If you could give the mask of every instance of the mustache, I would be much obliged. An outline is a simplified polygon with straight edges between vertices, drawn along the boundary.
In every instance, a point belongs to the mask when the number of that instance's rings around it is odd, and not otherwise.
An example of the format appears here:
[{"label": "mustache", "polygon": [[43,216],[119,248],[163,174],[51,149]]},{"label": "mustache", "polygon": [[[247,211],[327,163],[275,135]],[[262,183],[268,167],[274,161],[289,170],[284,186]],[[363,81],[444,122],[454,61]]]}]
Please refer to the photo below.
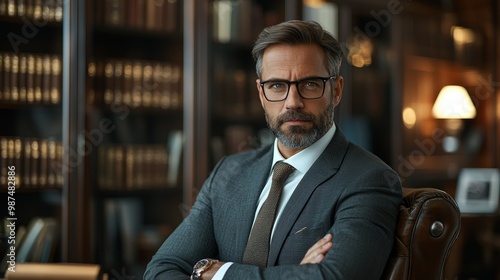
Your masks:
[{"label": "mustache", "polygon": [[301,111],[294,110],[292,111],[288,111],[278,116],[276,120],[278,125],[280,125],[284,123],[285,122],[293,120],[311,121],[315,122],[315,116],[311,114]]}]

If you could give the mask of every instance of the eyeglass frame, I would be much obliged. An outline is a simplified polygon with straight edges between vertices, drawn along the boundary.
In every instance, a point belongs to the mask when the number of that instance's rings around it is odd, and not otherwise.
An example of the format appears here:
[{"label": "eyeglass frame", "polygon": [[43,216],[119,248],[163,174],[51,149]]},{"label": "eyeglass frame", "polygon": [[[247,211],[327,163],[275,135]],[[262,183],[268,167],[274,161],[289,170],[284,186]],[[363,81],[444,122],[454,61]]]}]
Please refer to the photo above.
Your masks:
[{"label": "eyeglass frame", "polygon": [[[295,85],[297,89],[297,92],[302,99],[307,100],[313,100],[322,98],[324,95],[325,90],[326,86],[326,82],[332,80],[332,78],[334,80],[338,77],[335,75],[331,75],[333,76],[323,77],[315,76],[311,77],[307,77],[293,81],[278,79],[272,79],[260,82],[260,85],[262,89],[265,99],[270,102],[280,102],[286,100],[289,94],[290,89],[292,84],[296,84]],[[323,82],[323,89],[322,94],[318,97],[313,98],[309,98],[303,97],[298,86],[299,83],[306,80],[311,80],[314,79],[321,79]],[[277,100],[271,100],[267,97],[265,92],[264,85],[269,82],[282,82],[286,83],[288,87],[285,95],[283,99]]]}]

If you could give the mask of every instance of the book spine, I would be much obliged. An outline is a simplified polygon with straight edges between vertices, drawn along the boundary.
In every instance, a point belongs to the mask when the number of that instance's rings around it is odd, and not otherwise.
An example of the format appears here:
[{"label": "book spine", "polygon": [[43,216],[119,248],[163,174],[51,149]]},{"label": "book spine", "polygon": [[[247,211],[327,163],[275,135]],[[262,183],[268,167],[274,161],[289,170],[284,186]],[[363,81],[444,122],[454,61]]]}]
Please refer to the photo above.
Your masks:
[{"label": "book spine", "polygon": [[51,59],[49,55],[44,55],[42,58],[42,87],[41,85],[42,91],[42,102],[46,104],[47,104],[51,103],[51,98],[50,92],[51,88],[50,84],[51,80]]},{"label": "book spine", "polygon": [[48,176],[47,177],[48,151],[48,143],[46,139],[41,139],[39,143],[39,187],[44,188],[47,186]]},{"label": "book spine", "polygon": [[29,187],[31,186],[31,163],[30,165],[31,159],[31,150],[32,152],[31,145],[31,139],[29,138],[25,138],[23,148],[24,146],[23,153],[24,153],[23,158],[23,178],[24,186]]},{"label": "book spine", "polygon": [[0,164],[3,168],[0,171],[0,184],[5,185],[3,186],[7,185],[8,171],[7,167],[8,165],[8,139],[4,137],[0,138]]},{"label": "book spine", "polygon": [[47,152],[48,160],[47,164],[48,168],[47,173],[47,185],[50,187],[54,187],[56,184],[56,179],[57,175],[53,168],[50,167],[54,165],[58,162],[56,162],[57,158],[57,145],[55,141],[53,140],[48,140],[47,145]]},{"label": "book spine", "polygon": [[43,60],[41,56],[37,55],[36,57],[35,55],[35,64],[34,85],[34,89],[35,103],[41,103],[42,101],[42,84],[43,64]]},{"label": "book spine", "polygon": [[163,29],[167,32],[175,32],[178,28],[178,19],[179,21],[178,15],[180,14],[179,5],[179,1],[177,0],[167,0],[164,6],[163,25]]},{"label": "book spine", "polygon": [[[22,157],[22,142],[20,138],[16,138],[15,140],[14,138],[14,166],[17,168],[15,169],[20,168],[22,167],[21,163]],[[15,179],[16,177],[16,183],[17,187],[22,186],[23,182],[22,181],[22,177],[20,172],[16,172]]]},{"label": "book spine", "polygon": [[53,104],[59,104],[61,99],[62,91],[62,64],[61,59],[58,55],[53,55],[51,59],[51,67],[50,98],[50,102]]},{"label": "book spine", "polygon": [[[0,53],[0,84],[4,84],[3,79],[4,81],[4,74],[3,76],[4,70],[4,58],[5,54],[1,52]],[[4,90],[3,86],[0,86],[0,102],[4,101],[3,100],[4,94]]]},{"label": "book spine", "polygon": [[113,63],[115,62],[109,61],[105,64],[104,72],[105,76],[105,81],[104,100],[104,104],[111,104],[113,100],[113,96],[114,68]]},{"label": "book spine", "polygon": [[138,107],[142,105],[142,92],[143,88],[142,84],[143,76],[143,67],[141,62],[139,61],[135,61],[133,68],[133,78],[132,101],[132,107]]},{"label": "book spine", "polygon": [[124,69],[123,74],[124,78],[123,83],[123,104],[127,106],[131,106],[132,104],[132,100],[133,80],[133,67],[131,62],[129,61],[125,61],[124,64]]},{"label": "book spine", "polygon": [[94,62],[90,62],[87,67],[87,103],[90,104],[95,104],[96,102],[96,94],[95,89],[96,91],[95,85],[96,67],[96,63]]},{"label": "book spine", "polygon": [[39,141],[38,139],[34,139],[31,143],[31,177],[30,181],[32,187],[38,187],[39,181],[39,162],[40,154],[39,145]]},{"label": "book spine", "polygon": [[27,81],[26,85],[27,91],[27,102],[30,103],[34,103],[35,101],[35,58],[33,55],[29,54],[27,60]]},{"label": "book spine", "polygon": [[8,103],[11,99],[11,94],[10,96],[11,90],[11,84],[10,86],[11,78],[11,57],[10,53],[5,53],[4,55],[3,64],[4,68],[3,72],[4,76],[3,83],[3,97],[2,99]]},{"label": "book spine", "polygon": [[154,89],[153,72],[153,68],[150,63],[145,63],[144,67],[143,68],[143,79],[141,96],[142,102],[141,102],[143,107],[149,107],[151,106],[152,98],[152,90]]},{"label": "book spine", "polygon": [[114,74],[113,95],[113,103],[120,104],[122,104],[123,100],[123,65],[122,61],[116,61],[114,64]]},{"label": "book spine", "polygon": [[19,102],[22,103],[26,103],[27,99],[27,82],[26,78],[27,74],[27,56],[24,54],[20,54],[19,63]]},{"label": "book spine", "polygon": [[19,100],[19,89],[18,85],[19,65],[19,58],[17,54],[12,54],[11,59],[11,79],[10,84],[11,82],[11,88],[10,101],[16,104]]}]

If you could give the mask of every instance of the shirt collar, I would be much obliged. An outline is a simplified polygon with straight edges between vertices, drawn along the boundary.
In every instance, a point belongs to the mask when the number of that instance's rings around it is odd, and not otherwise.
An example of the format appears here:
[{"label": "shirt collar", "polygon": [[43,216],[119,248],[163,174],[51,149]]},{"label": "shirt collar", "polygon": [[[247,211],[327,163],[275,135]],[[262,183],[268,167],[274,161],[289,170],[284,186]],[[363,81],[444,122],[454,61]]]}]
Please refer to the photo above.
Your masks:
[{"label": "shirt collar", "polygon": [[306,148],[298,153],[287,159],[284,158],[279,151],[277,144],[278,140],[275,138],[274,145],[272,167],[273,168],[275,163],[279,161],[283,161],[293,166],[297,170],[302,173],[305,174],[321,154],[332,140],[336,130],[336,126],[334,122],[332,126],[323,136],[310,146]]}]

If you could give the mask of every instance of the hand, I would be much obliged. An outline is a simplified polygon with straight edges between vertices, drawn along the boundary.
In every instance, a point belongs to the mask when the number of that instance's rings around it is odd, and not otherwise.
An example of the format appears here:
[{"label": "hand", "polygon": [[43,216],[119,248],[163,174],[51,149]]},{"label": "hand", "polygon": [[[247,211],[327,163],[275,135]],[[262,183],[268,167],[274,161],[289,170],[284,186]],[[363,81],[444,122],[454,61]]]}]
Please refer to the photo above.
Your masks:
[{"label": "hand", "polygon": [[201,280],[211,280],[215,275],[219,269],[225,262],[220,262],[220,261],[216,263],[215,263],[207,270],[203,272],[201,276]]},{"label": "hand", "polygon": [[320,263],[323,259],[327,252],[332,248],[333,244],[332,239],[333,241],[333,235],[329,233],[324,237],[317,242],[307,251],[305,256],[302,260],[300,264],[313,264]]}]

